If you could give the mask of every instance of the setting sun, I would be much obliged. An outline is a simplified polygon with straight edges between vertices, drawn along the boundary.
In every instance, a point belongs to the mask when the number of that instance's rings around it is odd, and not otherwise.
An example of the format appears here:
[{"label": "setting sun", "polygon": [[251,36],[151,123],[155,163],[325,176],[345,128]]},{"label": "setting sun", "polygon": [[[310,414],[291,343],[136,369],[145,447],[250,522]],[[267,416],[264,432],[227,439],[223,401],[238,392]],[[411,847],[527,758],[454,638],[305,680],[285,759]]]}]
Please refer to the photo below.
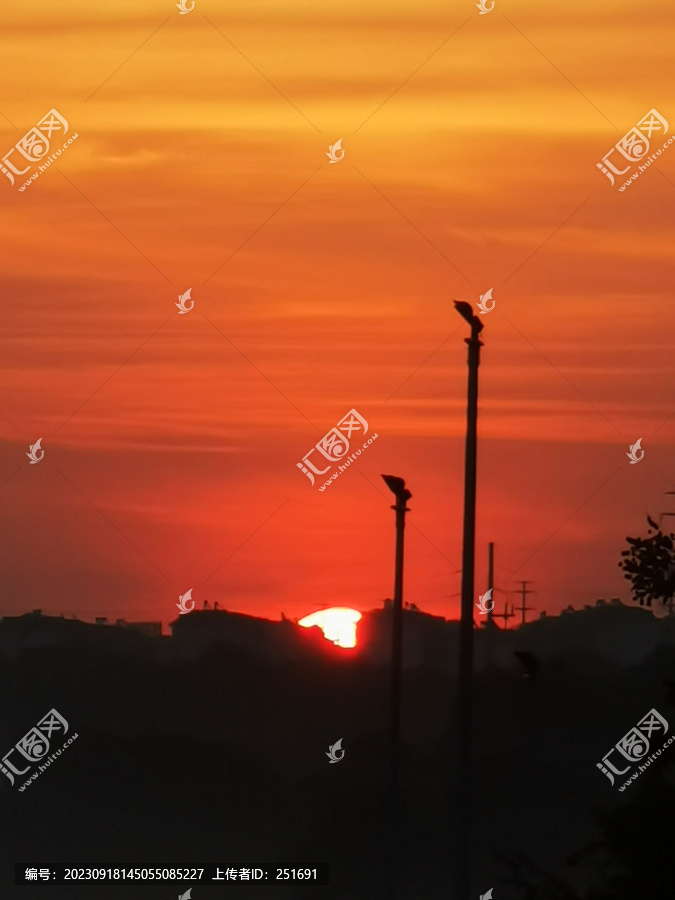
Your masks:
[{"label": "setting sun", "polygon": [[299,620],[298,624],[304,627],[318,626],[323,631],[324,637],[339,646],[347,648],[356,646],[356,623],[362,618],[362,614],[355,609],[340,607],[334,607],[315,612]]}]

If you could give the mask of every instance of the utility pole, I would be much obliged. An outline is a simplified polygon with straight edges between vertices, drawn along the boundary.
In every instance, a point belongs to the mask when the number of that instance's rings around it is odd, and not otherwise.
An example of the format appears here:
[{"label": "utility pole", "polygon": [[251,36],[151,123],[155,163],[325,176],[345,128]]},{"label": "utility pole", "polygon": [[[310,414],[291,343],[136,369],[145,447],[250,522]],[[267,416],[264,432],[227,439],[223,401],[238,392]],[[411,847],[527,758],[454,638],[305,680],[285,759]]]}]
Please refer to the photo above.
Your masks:
[{"label": "utility pole", "polygon": [[505,601],[504,606],[504,613],[494,613],[492,618],[500,618],[504,620],[504,629],[508,628],[507,627],[507,620],[515,616],[512,605],[510,613],[507,610],[507,605]]},{"label": "utility pole", "polygon": [[405,481],[397,476],[382,475],[383,479],[396,498],[396,503],[392,508],[396,513],[395,581],[392,609],[391,691],[390,696],[390,743],[389,802],[388,818],[389,830],[388,891],[389,900],[395,900],[397,892],[397,883],[399,831],[399,811],[398,778],[400,747],[402,649],[402,601],[405,513],[410,510],[405,504],[412,495],[405,487]]},{"label": "utility pole", "polygon": [[530,582],[526,581],[521,581],[521,587],[520,591],[521,599],[521,606],[514,609],[521,612],[521,624],[525,624],[526,616],[526,611],[532,611],[535,609],[525,606],[526,594],[534,594],[534,591],[526,589],[526,585]]},{"label": "utility pole", "polygon": [[461,614],[459,634],[458,695],[457,704],[457,755],[456,826],[452,841],[456,851],[455,864],[455,900],[471,900],[471,853],[473,844],[471,823],[472,777],[472,750],[474,599],[476,484],[478,372],[482,342],[478,339],[484,323],[473,312],[471,305],[463,301],[454,301],[455,309],[471,327],[471,337],[466,339],[468,351],[467,423],[465,449],[465,472],[461,603]]},{"label": "utility pole", "polygon": [[[487,591],[493,591],[494,585],[494,566],[493,568],[494,560],[494,543],[489,541],[488,548],[488,578]],[[487,627],[492,626],[492,611],[494,608],[494,599],[492,605],[487,614]],[[492,599],[493,595],[491,592],[490,596]]]}]

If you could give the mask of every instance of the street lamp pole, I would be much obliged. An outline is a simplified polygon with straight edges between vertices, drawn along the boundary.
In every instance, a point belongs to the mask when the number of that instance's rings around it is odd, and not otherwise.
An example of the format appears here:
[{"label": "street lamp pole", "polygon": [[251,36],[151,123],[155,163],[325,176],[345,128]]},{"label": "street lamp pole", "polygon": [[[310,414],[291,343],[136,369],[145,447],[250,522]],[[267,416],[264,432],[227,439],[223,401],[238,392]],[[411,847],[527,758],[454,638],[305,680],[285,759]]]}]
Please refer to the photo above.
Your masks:
[{"label": "street lamp pole", "polygon": [[481,342],[478,336],[484,324],[473,312],[470,304],[462,301],[454,301],[456,311],[471,325],[471,337],[464,340],[468,346],[467,427],[465,449],[465,475],[460,634],[459,649],[457,718],[457,732],[458,738],[455,847],[457,852],[455,868],[456,900],[471,900],[471,848],[472,747],[473,663],[475,532],[478,372]]},{"label": "street lamp pole", "polygon": [[410,491],[405,488],[405,481],[397,476],[382,475],[383,479],[396,498],[396,503],[392,508],[396,513],[395,581],[392,609],[391,691],[390,696],[390,738],[389,825],[389,848],[390,854],[388,867],[389,881],[389,897],[393,900],[396,896],[399,818],[398,777],[400,748],[401,693],[402,653],[402,599],[405,514],[409,510],[405,503],[412,496]]}]

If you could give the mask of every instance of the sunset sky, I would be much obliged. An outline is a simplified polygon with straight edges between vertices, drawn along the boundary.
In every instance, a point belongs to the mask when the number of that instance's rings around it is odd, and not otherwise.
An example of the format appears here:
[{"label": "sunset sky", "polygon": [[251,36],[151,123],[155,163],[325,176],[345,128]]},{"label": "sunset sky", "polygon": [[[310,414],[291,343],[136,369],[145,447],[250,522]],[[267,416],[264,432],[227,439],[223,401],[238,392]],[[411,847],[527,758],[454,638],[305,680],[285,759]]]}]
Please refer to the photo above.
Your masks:
[{"label": "sunset sky", "polygon": [[[675,131],[672,3],[496,0],[492,13],[481,15],[472,0],[312,3],[306,0],[197,1],[193,12],[181,16],[173,0],[26,0],[0,9],[0,135],[4,154],[53,107],[79,138],[25,191],[0,176],[2,259],[0,510],[2,521],[0,614],[17,615],[37,607],[50,614],[171,621],[180,593],[252,615],[301,617],[324,605],[372,609],[393,591],[394,512],[380,473],[400,475],[410,488],[404,599],[435,615],[458,616],[462,528],[467,326],[453,308],[453,298],[475,303],[491,287],[496,308],[482,317],[477,510],[477,589],[485,588],[488,541],[494,541],[497,609],[522,578],[531,580],[537,612],[631,595],[617,563],[627,535],[646,533],[645,515],[675,509],[675,464],[673,253],[675,197],[675,144],[621,194],[595,166],[612,146],[654,107]],[[296,463],[353,407],[379,437],[324,493],[311,485]],[[181,316],[174,303],[190,287],[195,308]],[[40,436],[45,459],[32,466],[25,453]],[[632,466],[625,454],[640,437],[645,459]],[[346,155],[334,165],[325,154],[339,138]]]}]

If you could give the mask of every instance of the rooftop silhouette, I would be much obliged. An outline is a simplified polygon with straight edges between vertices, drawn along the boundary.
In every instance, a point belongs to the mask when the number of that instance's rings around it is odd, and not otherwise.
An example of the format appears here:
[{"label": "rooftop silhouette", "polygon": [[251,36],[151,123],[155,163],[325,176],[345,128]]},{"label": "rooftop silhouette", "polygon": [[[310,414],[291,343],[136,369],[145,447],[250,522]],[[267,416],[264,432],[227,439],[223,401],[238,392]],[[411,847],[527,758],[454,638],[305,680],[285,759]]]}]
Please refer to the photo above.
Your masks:
[{"label": "rooftop silhouette", "polygon": [[[388,664],[391,647],[391,601],[386,599],[381,607],[363,611],[361,620],[356,624],[357,642],[356,648],[342,648],[325,639],[319,627],[304,628],[286,617],[273,620],[217,608],[207,608],[178,616],[169,623],[170,635],[162,634],[161,622],[128,622],[120,618],[113,622],[98,616],[93,624],[73,618],[45,615],[38,609],[20,616],[4,616],[0,621],[0,657],[11,658],[30,647],[93,647],[102,652],[174,657],[198,656],[216,645],[224,649],[236,647],[251,655],[272,661],[312,659],[321,656],[346,660],[355,659],[379,665]],[[503,668],[512,664],[515,650],[535,652],[543,660],[570,655],[579,650],[592,652],[619,664],[634,665],[649,656],[659,645],[675,645],[675,616],[656,617],[650,609],[626,605],[614,599],[575,609],[570,606],[557,617],[541,613],[538,619],[506,629],[478,615],[475,619],[475,671],[490,665]],[[403,663],[405,667],[452,668],[456,662],[458,622],[426,613],[410,603],[403,608]]]}]

